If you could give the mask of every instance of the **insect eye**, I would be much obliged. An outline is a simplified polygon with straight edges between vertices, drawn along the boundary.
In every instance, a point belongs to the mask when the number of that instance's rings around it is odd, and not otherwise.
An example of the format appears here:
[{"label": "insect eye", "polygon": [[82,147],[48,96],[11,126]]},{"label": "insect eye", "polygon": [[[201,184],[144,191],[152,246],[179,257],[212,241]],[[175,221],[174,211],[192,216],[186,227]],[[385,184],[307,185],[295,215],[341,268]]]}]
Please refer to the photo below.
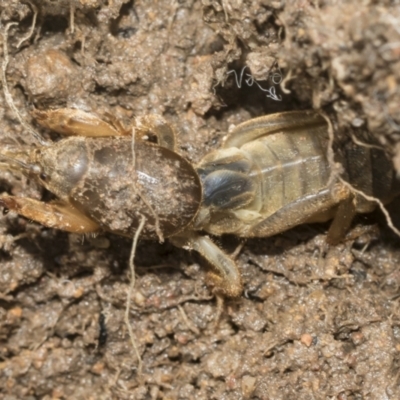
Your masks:
[{"label": "insect eye", "polygon": [[43,173],[39,173],[41,174],[39,176],[42,181],[46,181],[48,177],[47,174]]}]

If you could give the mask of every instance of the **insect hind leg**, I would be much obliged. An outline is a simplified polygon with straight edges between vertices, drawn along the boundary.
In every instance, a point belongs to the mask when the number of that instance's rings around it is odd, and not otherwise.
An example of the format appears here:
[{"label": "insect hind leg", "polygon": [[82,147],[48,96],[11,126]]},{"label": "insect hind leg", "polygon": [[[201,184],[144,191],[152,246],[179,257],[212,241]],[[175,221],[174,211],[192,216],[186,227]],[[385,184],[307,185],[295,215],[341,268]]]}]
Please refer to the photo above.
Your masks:
[{"label": "insect hind leg", "polygon": [[214,293],[228,297],[236,297],[240,296],[243,290],[243,286],[239,270],[235,262],[225,253],[207,236],[197,235],[199,234],[185,232],[185,235],[170,238],[173,244],[178,247],[184,248],[188,250],[194,250],[201,254],[212,266],[213,270],[207,274],[207,277],[214,289]]},{"label": "insect hind leg", "polygon": [[355,215],[356,215],[356,210],[353,198],[352,196],[347,199],[342,201],[339,205],[336,212],[333,220],[328,231],[327,242],[332,245],[338,244],[345,236],[350,227]]}]

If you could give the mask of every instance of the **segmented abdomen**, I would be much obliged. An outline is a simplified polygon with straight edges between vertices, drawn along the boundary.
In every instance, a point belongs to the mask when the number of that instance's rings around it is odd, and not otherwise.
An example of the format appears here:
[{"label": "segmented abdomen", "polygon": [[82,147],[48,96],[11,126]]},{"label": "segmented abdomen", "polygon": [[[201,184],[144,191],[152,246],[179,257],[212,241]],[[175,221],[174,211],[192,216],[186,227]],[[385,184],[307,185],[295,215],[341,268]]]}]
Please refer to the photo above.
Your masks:
[{"label": "segmented abdomen", "polygon": [[[366,195],[375,197],[379,199],[384,203],[389,202],[392,198],[400,193],[400,182],[396,177],[393,167],[392,162],[383,150],[377,148],[359,145],[352,142],[345,149],[345,157],[340,160],[345,170],[344,178],[356,189],[366,194]],[[356,208],[358,213],[370,212],[376,207],[376,203],[367,200],[360,195],[356,195]]]},{"label": "segmented abdomen", "polygon": [[[326,156],[328,141],[328,136],[325,123],[308,129],[302,128],[289,132],[277,132],[246,143],[239,148],[234,147],[218,150],[205,157],[197,168],[204,186],[202,207],[196,222],[196,228],[205,230],[214,234],[233,233],[244,237],[259,236],[267,236],[284,230],[296,224],[298,220],[326,220],[331,216],[326,214],[336,203],[328,185],[330,174],[330,168]],[[297,215],[307,208],[307,217]]]},{"label": "segmented abdomen", "polygon": [[259,169],[260,196],[262,200],[262,205],[259,211],[265,218],[278,210],[291,203],[295,202],[304,197],[318,193],[327,187],[330,174],[329,164],[326,157],[328,137],[324,126],[319,129],[314,128],[311,132],[306,130],[287,133],[276,133],[251,142],[244,145],[241,150],[248,155]]},{"label": "segmented abdomen", "polygon": [[[294,111],[256,118],[237,126],[226,139],[224,148],[207,155],[197,168],[204,187],[202,206],[195,222],[195,229],[203,229],[214,234],[232,233],[245,237],[261,237],[273,235],[303,223],[326,221],[335,216],[338,203],[351,201],[355,211],[360,213],[372,211],[376,207],[376,203],[367,200],[343,184],[337,176],[333,176],[330,164],[327,157],[329,142],[328,126],[324,118],[317,113],[310,111]],[[390,160],[385,153],[369,146],[362,146],[351,143],[349,147],[335,155],[335,163],[340,162],[346,171],[340,176],[355,188],[370,196],[376,197],[385,203],[399,191],[400,182],[396,180]]]}]

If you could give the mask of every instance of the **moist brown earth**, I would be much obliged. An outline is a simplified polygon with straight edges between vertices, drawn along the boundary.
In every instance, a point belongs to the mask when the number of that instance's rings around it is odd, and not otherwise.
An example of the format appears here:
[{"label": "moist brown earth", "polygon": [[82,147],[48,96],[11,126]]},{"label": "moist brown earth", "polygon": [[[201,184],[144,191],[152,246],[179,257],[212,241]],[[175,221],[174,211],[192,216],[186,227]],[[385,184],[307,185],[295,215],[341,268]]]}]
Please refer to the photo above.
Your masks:
[{"label": "moist brown earth", "polygon": [[[137,276],[129,318],[143,362],[143,373],[138,375],[138,363],[123,318],[130,279],[127,265],[132,241],[108,233],[92,239],[45,228],[9,212],[0,221],[0,399],[284,399],[400,399],[399,239],[392,233],[379,212],[357,218],[347,240],[335,247],[325,243],[328,225],[303,226],[275,237],[246,241],[237,261],[244,278],[245,294],[239,299],[227,301],[216,328],[217,305],[205,283],[206,263],[202,258],[168,244],[141,241],[136,254]],[[29,111],[70,106],[101,114],[109,113],[127,125],[136,115],[161,114],[176,128],[179,152],[193,163],[219,145],[230,127],[250,118],[277,111],[314,108],[323,110],[333,123],[337,149],[350,140],[367,136],[386,150],[400,173],[400,6],[397,1],[353,2],[342,0],[295,0],[291,1],[239,0],[166,1],[90,0],[27,1],[3,0],[0,5],[1,31],[10,21],[8,44],[10,60],[6,75],[10,92],[21,117],[47,137],[59,137],[37,126]],[[51,197],[37,183],[2,165],[0,180],[0,192],[46,200]],[[30,145],[35,142],[2,96],[0,107],[0,140],[4,143],[13,138]],[[240,242],[236,237],[216,239],[225,251],[233,252]],[[389,206],[394,222],[399,222],[398,201]],[[31,37],[29,33],[36,12],[37,18]]]}]

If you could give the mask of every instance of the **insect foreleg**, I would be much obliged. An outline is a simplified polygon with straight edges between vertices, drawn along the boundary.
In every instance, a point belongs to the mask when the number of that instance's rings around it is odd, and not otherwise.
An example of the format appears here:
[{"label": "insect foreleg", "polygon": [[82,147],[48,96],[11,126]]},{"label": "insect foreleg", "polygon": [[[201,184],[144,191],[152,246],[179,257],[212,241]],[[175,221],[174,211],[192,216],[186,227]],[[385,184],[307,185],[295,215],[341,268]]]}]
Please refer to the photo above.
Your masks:
[{"label": "insect foreleg", "polygon": [[12,196],[4,196],[0,198],[0,206],[4,207],[9,210],[14,211],[23,216],[29,219],[37,222],[49,228],[54,228],[69,232],[78,233],[90,233],[99,231],[100,229],[99,225],[94,221],[83,214],[75,208],[63,202],[59,201],[51,203],[45,203],[34,199],[26,198],[20,198]]}]

